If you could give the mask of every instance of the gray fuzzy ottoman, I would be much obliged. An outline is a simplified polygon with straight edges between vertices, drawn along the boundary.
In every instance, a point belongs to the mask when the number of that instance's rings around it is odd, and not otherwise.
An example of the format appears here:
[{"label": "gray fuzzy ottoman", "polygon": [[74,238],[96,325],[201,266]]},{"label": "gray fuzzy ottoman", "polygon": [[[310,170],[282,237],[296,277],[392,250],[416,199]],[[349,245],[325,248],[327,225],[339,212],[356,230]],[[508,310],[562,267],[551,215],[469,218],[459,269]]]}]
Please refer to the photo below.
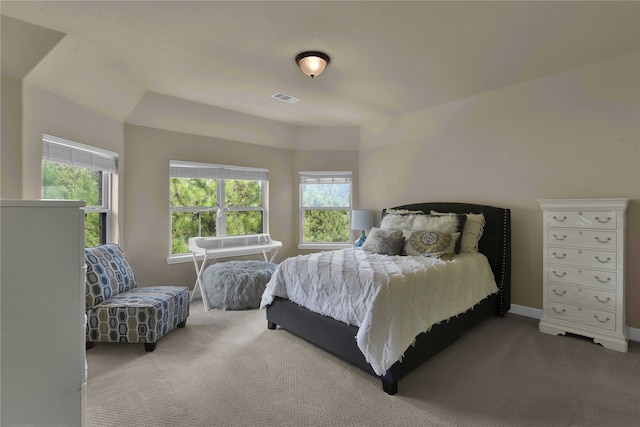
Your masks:
[{"label": "gray fuzzy ottoman", "polygon": [[228,261],[213,264],[205,269],[202,276],[202,283],[205,295],[212,308],[227,310],[238,310],[258,308],[267,283],[276,269],[277,264],[263,261]]}]

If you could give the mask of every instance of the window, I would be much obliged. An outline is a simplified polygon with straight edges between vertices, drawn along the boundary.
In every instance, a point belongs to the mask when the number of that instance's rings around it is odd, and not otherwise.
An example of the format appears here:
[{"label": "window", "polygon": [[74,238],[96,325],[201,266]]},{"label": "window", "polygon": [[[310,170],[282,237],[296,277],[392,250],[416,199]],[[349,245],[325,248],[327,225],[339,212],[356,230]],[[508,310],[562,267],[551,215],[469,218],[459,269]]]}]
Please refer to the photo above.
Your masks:
[{"label": "window", "polygon": [[117,153],[104,150],[45,134],[43,140],[42,181],[41,195],[44,199],[80,200],[85,202],[85,246],[90,247],[106,243],[109,239],[111,226],[111,175],[117,171]]},{"label": "window", "polygon": [[352,178],[352,172],[299,172],[300,228],[300,244],[312,244],[345,243],[350,242],[350,233],[349,220],[351,208]]},{"label": "window", "polygon": [[171,228],[171,255],[190,253],[187,242],[190,237],[231,236],[268,233],[266,204],[267,196],[268,170],[264,169],[170,160],[170,200]]}]

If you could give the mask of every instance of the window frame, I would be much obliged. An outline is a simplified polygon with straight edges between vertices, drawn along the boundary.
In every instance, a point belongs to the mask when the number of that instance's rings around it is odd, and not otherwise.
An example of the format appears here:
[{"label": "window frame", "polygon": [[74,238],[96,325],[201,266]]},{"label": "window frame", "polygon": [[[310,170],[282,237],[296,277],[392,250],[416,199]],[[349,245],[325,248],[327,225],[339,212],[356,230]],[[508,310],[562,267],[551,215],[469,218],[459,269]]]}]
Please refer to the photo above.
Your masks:
[{"label": "window frame", "polygon": [[[43,146],[42,163],[46,162],[60,164],[73,167],[99,171],[101,178],[100,186],[101,198],[101,205],[86,205],[82,208],[86,214],[95,213],[101,215],[102,228],[100,236],[100,244],[112,243],[113,218],[112,205],[113,197],[112,186],[113,174],[117,173],[118,153],[47,134],[42,135]],[[41,195],[43,196],[44,189],[42,185],[43,173],[41,168]]]},{"label": "window frame", "polygon": [[[299,171],[298,174],[299,189],[298,193],[299,205],[298,249],[315,249],[326,250],[346,248],[353,246],[353,242],[304,242],[304,223],[305,211],[310,210],[316,211],[321,210],[335,211],[340,210],[347,211],[349,216],[349,225],[351,218],[351,212],[353,209],[353,171]],[[303,188],[306,179],[327,179],[336,180],[345,179],[349,185],[349,207],[307,207],[303,206],[304,197]]]},{"label": "window frame", "polygon": [[[188,252],[176,254],[172,253],[172,228],[173,220],[171,215],[175,212],[216,212],[216,236],[210,237],[227,237],[226,223],[228,212],[262,212],[262,234],[269,234],[268,183],[268,169],[229,165],[174,160],[170,160],[169,179],[175,178],[216,179],[216,206],[198,207],[179,207],[171,206],[171,197],[169,193],[169,254],[167,260],[169,264],[193,260],[192,253]],[[261,207],[256,207],[225,206],[225,182],[229,180],[259,181],[261,190]],[[201,231],[199,226],[199,236]]]}]

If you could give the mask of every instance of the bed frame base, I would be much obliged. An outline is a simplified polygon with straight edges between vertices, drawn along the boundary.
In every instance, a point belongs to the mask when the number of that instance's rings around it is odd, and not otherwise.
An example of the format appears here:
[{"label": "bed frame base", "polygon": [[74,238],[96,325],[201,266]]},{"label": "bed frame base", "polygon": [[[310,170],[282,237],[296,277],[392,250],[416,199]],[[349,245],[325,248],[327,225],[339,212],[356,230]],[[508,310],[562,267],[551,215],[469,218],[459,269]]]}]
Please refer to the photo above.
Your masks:
[{"label": "bed frame base", "polygon": [[464,332],[491,315],[504,315],[496,312],[497,295],[493,295],[478,304],[475,308],[432,327],[430,331],[419,335],[414,345],[408,348],[402,360],[396,363],[382,376],[377,376],[357,346],[356,339],[358,328],[312,312],[288,300],[277,298],[267,309],[267,329],[275,330],[277,326],[346,361],[381,379],[383,391],[392,396],[398,392],[398,381],[403,377],[456,341]]}]

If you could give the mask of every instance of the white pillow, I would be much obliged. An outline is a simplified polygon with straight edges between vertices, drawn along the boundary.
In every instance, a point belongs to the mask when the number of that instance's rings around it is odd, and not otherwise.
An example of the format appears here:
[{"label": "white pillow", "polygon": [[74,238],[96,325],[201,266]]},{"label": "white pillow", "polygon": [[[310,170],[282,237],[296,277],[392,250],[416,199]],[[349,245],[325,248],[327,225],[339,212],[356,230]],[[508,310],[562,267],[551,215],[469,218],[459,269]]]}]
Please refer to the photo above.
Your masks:
[{"label": "white pillow", "polygon": [[381,229],[391,229],[396,230],[411,229],[414,219],[416,215],[396,214],[385,214],[381,221],[380,226]]},{"label": "white pillow", "polygon": [[[476,214],[468,213],[467,216],[467,220],[465,223],[461,239],[461,253],[478,253],[478,243],[484,232],[485,218],[483,214]],[[436,215],[442,215],[446,216],[450,215],[452,216],[457,214],[453,213],[440,213],[435,211],[431,211],[431,214]]]},{"label": "white pillow", "polygon": [[385,214],[398,214],[402,215],[413,214],[425,214],[424,212],[420,211],[413,211],[405,209],[396,209],[390,208],[385,210]]},{"label": "white pillow", "polygon": [[453,233],[458,231],[458,220],[456,216],[445,215],[407,214],[387,214],[381,219],[380,229],[407,230],[424,230],[441,232],[446,233]]},{"label": "white pillow", "polygon": [[411,226],[410,230],[415,231],[422,230],[439,232],[444,233],[453,233],[458,232],[458,217],[451,215],[440,216],[434,215],[416,215]]}]

